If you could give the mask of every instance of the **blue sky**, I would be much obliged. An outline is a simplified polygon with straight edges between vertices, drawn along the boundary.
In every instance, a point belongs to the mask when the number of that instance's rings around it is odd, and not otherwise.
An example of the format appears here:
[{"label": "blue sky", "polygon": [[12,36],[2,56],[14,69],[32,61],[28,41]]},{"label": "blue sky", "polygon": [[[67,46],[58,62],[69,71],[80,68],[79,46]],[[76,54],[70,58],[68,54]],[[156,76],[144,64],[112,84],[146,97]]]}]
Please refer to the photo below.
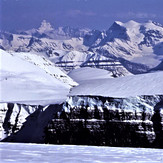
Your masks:
[{"label": "blue sky", "polygon": [[156,21],[163,24],[163,0],[0,0],[0,27],[4,30],[15,30],[36,28],[40,26],[41,21],[45,19],[51,23],[55,28],[61,26],[68,26],[84,28],[84,27],[94,29],[108,29],[113,22],[117,20],[125,22],[131,19],[140,22],[144,22],[150,20]]}]

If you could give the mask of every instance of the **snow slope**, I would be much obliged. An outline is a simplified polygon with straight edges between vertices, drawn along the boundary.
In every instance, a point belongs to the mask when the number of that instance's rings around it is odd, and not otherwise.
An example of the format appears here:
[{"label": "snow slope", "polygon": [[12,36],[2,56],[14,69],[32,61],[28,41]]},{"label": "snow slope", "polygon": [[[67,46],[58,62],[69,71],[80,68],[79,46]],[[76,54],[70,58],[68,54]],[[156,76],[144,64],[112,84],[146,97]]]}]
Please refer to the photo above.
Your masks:
[{"label": "snow slope", "polygon": [[138,148],[130,148],[108,147],[104,147],[86,146],[64,145],[46,145],[40,144],[8,143],[1,143],[0,146],[1,155],[0,159],[1,163],[11,162],[15,162],[19,163],[24,162],[34,162],[32,163],[41,162],[45,162],[49,163],[54,161],[56,163],[64,163],[62,162],[71,163],[84,163],[82,162],[89,163],[117,163],[124,162],[124,163],[128,162],[151,163],[161,163],[163,160],[163,149]]},{"label": "snow slope", "polygon": [[[14,102],[28,104],[44,105],[50,103],[59,103],[63,102],[66,98],[70,88],[71,88],[69,84],[62,81],[48,73],[37,65],[37,64],[30,63],[26,60],[20,58],[15,55],[10,54],[2,50],[0,50],[0,59],[1,63],[0,70],[0,88],[1,92],[0,97],[0,102]],[[52,68],[55,69],[55,72],[62,72],[57,68]]]},{"label": "snow slope", "polygon": [[114,75],[110,72],[106,70],[102,69],[87,67],[81,67],[83,68],[78,68],[73,70],[69,73],[68,74],[72,79],[78,83],[80,83],[86,80],[98,79],[111,78],[112,78],[112,75]]},{"label": "snow slope", "polygon": [[157,72],[144,74],[138,75],[127,76],[123,77],[106,79],[102,79],[90,80],[82,83],[78,86],[72,89],[72,91],[70,94],[71,96],[78,95],[90,95],[95,96],[100,95],[98,96],[115,97],[119,98],[124,97],[130,97],[130,96],[134,97],[140,95],[162,95],[163,93],[163,71],[159,71]]},{"label": "snow slope", "polygon": [[17,53],[13,53],[13,52],[11,53],[15,56],[17,56],[37,66],[41,69],[43,70],[50,75],[56,78],[64,83],[66,83],[70,85],[71,86],[75,86],[78,84],[75,82],[67,75],[54,65],[54,63],[53,63],[46,57],[40,54],[41,55],[34,53],[22,53],[24,52]]}]

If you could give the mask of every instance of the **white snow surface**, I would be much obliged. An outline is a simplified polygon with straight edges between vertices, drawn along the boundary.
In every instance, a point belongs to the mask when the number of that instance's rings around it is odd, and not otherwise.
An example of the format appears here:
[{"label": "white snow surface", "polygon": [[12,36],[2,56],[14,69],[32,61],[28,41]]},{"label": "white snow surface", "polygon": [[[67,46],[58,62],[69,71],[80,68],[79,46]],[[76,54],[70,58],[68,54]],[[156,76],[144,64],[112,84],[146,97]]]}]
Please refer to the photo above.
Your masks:
[{"label": "white snow surface", "polygon": [[75,95],[88,95],[97,96],[113,97],[122,98],[129,97],[133,97],[141,95],[162,95],[163,93],[163,71],[158,71],[153,73],[149,73],[138,75],[134,75],[122,77],[117,78],[103,79],[90,80],[82,83],[78,86],[72,89],[70,95],[74,96]]},{"label": "white snow surface", "polygon": [[112,78],[112,73],[106,70],[102,69],[88,67],[84,67],[82,68],[78,68],[73,70],[69,73],[68,74],[72,79],[78,83],[81,83],[82,81],[95,79],[99,79]]},{"label": "white snow surface", "polygon": [[32,163],[40,162],[44,162],[49,163],[53,162],[58,163],[86,163],[118,163],[122,162],[127,163],[125,162],[136,163],[136,162],[143,163],[159,163],[163,162],[163,149],[137,148],[130,148],[108,147],[86,146],[64,145],[50,145],[38,144],[10,143],[0,143],[0,162],[3,163],[14,162],[18,163],[27,162],[34,162]]},{"label": "white snow surface", "polygon": [[52,76],[53,76],[64,83],[66,83],[70,85],[70,86],[74,86],[79,85],[71,79],[71,78],[58,68],[46,57],[40,54],[36,53],[28,53],[20,52],[18,53],[12,52],[13,55],[22,58],[22,59],[34,64],[35,65],[42,69],[47,73]]},{"label": "white snow surface", "polygon": [[[38,65],[31,63],[24,59],[22,59],[16,56],[6,52],[2,50],[0,50],[0,62],[1,60],[0,69],[0,102],[14,102],[28,104],[45,105],[51,103],[59,103],[64,102],[66,98],[68,93],[69,93],[70,85],[59,80],[38,66]],[[55,71],[60,71],[60,70],[56,70],[58,69],[57,67]]]}]

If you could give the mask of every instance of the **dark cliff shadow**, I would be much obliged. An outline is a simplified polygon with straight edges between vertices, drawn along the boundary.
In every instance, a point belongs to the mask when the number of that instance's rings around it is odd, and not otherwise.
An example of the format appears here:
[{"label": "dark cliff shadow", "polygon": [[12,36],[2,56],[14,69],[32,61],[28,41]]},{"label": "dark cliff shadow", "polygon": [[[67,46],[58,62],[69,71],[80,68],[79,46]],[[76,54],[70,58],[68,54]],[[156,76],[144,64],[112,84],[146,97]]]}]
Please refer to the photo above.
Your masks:
[{"label": "dark cliff shadow", "polygon": [[43,106],[39,106],[39,108],[33,113],[26,118],[26,122],[25,122],[20,130],[16,133],[11,134],[11,135],[3,140],[1,141],[10,142],[17,142],[34,143],[44,143],[45,136],[44,133],[45,128],[52,119],[57,112],[61,111],[62,107],[62,105],[57,105],[58,104],[54,105],[50,105],[46,108],[43,108]]},{"label": "dark cliff shadow", "polygon": [[8,136],[9,133],[10,128],[11,130],[11,123],[8,121],[10,121],[10,117],[11,117],[13,111],[14,105],[13,103],[8,103],[7,108],[8,106],[8,109],[4,120],[3,127],[5,131],[5,132]]},{"label": "dark cliff shadow", "polygon": [[160,101],[160,102],[155,105],[154,110],[154,114],[151,120],[152,120],[153,124],[154,131],[156,135],[156,138],[154,142],[154,147],[161,148],[163,148],[163,123],[162,125],[163,119],[163,114],[161,114],[161,110],[163,110],[163,100]]}]

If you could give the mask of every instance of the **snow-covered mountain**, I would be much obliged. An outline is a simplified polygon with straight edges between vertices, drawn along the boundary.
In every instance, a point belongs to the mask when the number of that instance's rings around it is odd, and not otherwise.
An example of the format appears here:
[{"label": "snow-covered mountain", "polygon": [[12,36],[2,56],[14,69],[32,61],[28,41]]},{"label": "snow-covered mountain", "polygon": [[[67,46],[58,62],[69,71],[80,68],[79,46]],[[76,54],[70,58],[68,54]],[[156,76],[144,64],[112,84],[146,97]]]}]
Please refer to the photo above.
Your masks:
[{"label": "snow-covered mountain", "polygon": [[25,31],[20,31],[17,33],[21,34],[25,34],[34,36],[39,38],[43,38],[47,37],[45,38],[57,39],[55,40],[60,39],[58,40],[63,39],[61,40],[65,39],[74,38],[82,37],[90,31],[90,29],[86,29],[72,28],[68,26],[64,27],[53,28],[51,24],[45,20],[43,20],[39,28],[37,29],[33,29]]},{"label": "snow-covered mountain", "polygon": [[[42,123],[46,125],[49,119],[51,120],[51,118],[56,111],[56,107],[52,108],[48,108],[49,104],[55,104],[57,106],[62,103],[66,100],[68,95],[71,88],[78,84],[74,81],[57,67],[45,56],[37,54],[27,53],[18,53],[14,52],[10,53],[0,49],[0,102],[0,139],[2,139],[17,131],[21,128],[27,117],[36,112],[34,116],[35,118],[39,115],[45,117],[45,121],[39,118]],[[47,117],[44,113],[48,112]],[[43,132],[40,131],[41,135]]]},{"label": "snow-covered mountain", "polygon": [[163,28],[160,24],[150,21],[146,23],[138,23],[134,21],[130,21],[126,23],[124,23],[116,21],[113,24],[105,33],[103,38],[101,40],[101,35],[98,34],[99,37],[95,40],[100,40],[98,44],[97,45],[97,41],[96,41],[91,45],[95,51],[95,49],[106,51],[108,52],[108,54],[112,55],[118,58],[123,58],[130,61],[138,63],[141,63],[149,66],[153,66],[158,64],[160,58],[163,58],[162,56],[163,52],[161,46],[162,48],[163,34]]},{"label": "snow-covered mountain", "polygon": [[163,40],[163,28],[160,24],[150,21],[143,23],[138,23],[134,21],[130,21],[126,23],[123,23],[118,21],[114,22],[112,26],[108,30],[104,31],[95,30],[79,29],[75,29],[68,27],[61,27],[55,30],[50,24],[45,21],[43,21],[41,25],[38,29],[33,29],[31,30],[18,32],[15,34],[7,32],[0,32],[0,48],[3,49],[22,52],[37,52],[46,54],[52,62],[57,63],[56,65],[64,69],[69,72],[71,70],[78,67],[95,67],[105,69],[112,72],[118,76],[123,76],[131,73],[136,74],[148,71],[150,69],[156,67],[160,63],[163,58],[162,44]]},{"label": "snow-covered mountain", "polygon": [[114,58],[107,57],[98,53],[94,53],[90,51],[81,52],[75,51],[71,51],[69,52],[61,57],[62,58],[59,58],[57,62],[55,62],[58,67],[62,67],[67,71],[73,70],[74,68],[83,67],[89,67],[105,69],[111,72],[114,77],[129,75],[130,73],[118,59]]},{"label": "snow-covered mountain", "polygon": [[61,40],[55,39],[51,39],[47,37],[40,38],[35,36],[20,34],[14,34],[6,32],[1,32],[0,35],[0,45],[1,49],[10,50],[18,52],[43,52],[43,53],[48,55],[49,56],[58,56],[56,50],[60,50],[64,52],[67,51],[76,50],[83,51],[88,49],[87,47],[83,46],[82,45],[83,40],[82,38],[78,38],[60,39]]},{"label": "snow-covered mountain", "polygon": [[1,62],[0,71],[0,85],[1,91],[0,98],[0,102],[14,102],[26,104],[30,104],[45,105],[49,103],[60,103],[64,101],[71,87],[77,85],[72,79],[65,74],[58,68],[56,67],[49,61],[44,57],[38,55],[32,54],[20,53],[22,54],[14,53],[8,53],[0,49],[0,58]]},{"label": "snow-covered mountain", "polygon": [[64,83],[66,83],[72,87],[77,85],[77,83],[75,82],[67,75],[57,67],[56,67],[54,63],[51,62],[47,56],[44,56],[36,53],[32,53],[16,52],[11,52],[12,55],[17,56],[22,59],[27,61],[35,65],[43,70],[50,75],[63,82]]}]

